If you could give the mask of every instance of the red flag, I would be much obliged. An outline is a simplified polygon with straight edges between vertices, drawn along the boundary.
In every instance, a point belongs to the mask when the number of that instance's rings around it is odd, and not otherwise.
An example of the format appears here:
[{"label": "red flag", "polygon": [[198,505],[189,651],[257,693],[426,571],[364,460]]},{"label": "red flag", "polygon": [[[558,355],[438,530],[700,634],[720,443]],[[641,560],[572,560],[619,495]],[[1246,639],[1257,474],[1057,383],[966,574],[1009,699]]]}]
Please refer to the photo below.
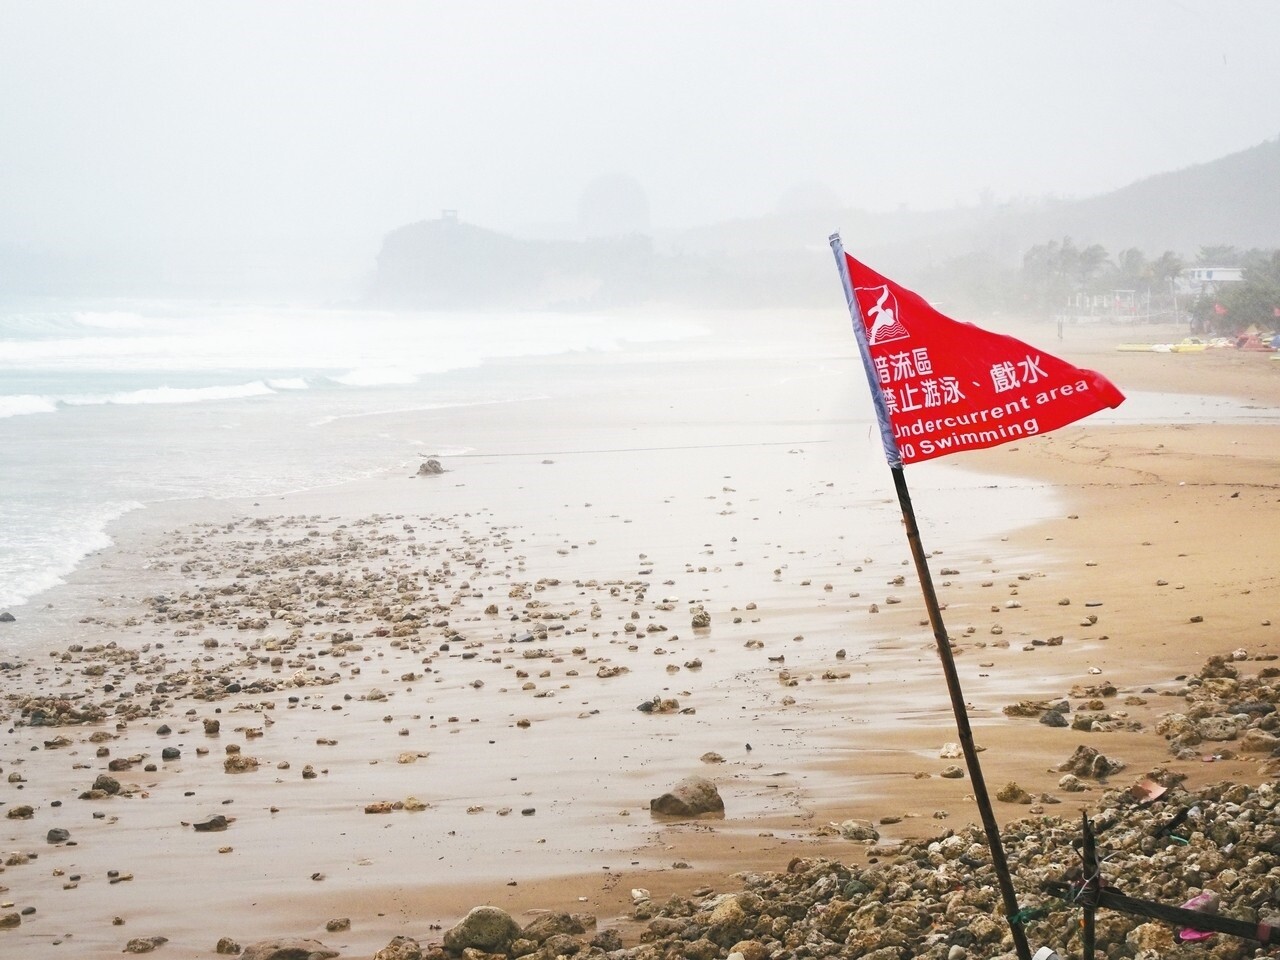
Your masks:
[{"label": "red flag", "polygon": [[847,264],[866,335],[870,356],[870,375],[876,380],[889,420],[888,426],[904,465],[961,451],[994,446],[1057,429],[1105,408],[1115,408],[1125,396],[1101,374],[1081,369],[1014,338],[993,333],[942,315],[916,294],[883,277],[845,253]]}]

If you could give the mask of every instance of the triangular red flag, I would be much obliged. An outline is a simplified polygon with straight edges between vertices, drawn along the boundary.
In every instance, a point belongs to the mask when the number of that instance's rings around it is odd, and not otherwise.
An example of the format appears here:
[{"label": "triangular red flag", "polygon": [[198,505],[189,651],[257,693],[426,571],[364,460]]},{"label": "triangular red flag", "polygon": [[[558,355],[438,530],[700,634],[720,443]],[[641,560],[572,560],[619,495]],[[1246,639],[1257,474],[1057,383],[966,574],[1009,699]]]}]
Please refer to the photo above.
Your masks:
[{"label": "triangular red flag", "polygon": [[961,451],[991,447],[1054,430],[1106,408],[1115,408],[1126,398],[1102,375],[1070,364],[1016,339],[948,318],[931,307],[923,298],[878,274],[846,253],[847,266],[866,334],[871,370],[882,396],[889,423],[881,427],[892,436],[903,464],[918,462]]}]

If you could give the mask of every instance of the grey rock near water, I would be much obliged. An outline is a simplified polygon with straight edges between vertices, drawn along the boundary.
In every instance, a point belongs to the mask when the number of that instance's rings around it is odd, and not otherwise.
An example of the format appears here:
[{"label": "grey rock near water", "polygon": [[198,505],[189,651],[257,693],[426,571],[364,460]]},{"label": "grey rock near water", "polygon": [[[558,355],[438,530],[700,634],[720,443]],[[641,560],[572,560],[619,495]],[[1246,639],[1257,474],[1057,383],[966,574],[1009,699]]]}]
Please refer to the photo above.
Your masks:
[{"label": "grey rock near water", "polygon": [[460,952],[468,948],[492,952],[503,951],[520,935],[520,927],[505,910],[492,906],[484,905],[475,907],[457,924],[444,934],[444,948],[452,952]]},{"label": "grey rock near water", "polygon": [[724,803],[714,783],[703,777],[691,776],[680,781],[668,792],[650,801],[651,813],[664,816],[681,817],[693,817],[709,815],[723,816],[725,808]]},{"label": "grey rock near water", "polygon": [[428,459],[418,466],[417,476],[433,476],[442,474],[445,471],[438,459]]}]

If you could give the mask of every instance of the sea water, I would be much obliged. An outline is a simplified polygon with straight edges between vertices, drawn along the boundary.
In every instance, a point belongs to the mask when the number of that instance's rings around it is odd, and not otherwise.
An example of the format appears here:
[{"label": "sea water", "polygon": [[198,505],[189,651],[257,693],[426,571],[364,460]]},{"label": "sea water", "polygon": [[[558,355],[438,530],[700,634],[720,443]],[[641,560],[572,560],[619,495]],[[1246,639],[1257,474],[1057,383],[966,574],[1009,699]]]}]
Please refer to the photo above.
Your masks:
[{"label": "sea water", "polygon": [[127,512],[163,500],[273,495],[335,484],[410,463],[415,457],[463,451],[406,449],[402,439],[377,429],[377,414],[529,400],[563,388],[558,381],[539,375],[537,365],[504,364],[499,377],[493,363],[521,358],[616,353],[634,344],[681,340],[702,332],[695,322],[658,318],[635,319],[568,313],[458,314],[167,302],[79,302],[44,300],[0,303],[0,611],[13,608],[56,585],[89,554],[109,545],[108,526]]},{"label": "sea water", "polygon": [[[456,434],[443,445],[416,427],[421,412],[567,396],[592,397],[641,385],[649,412],[662,405],[665,391],[699,389],[680,367],[685,357],[721,363],[726,376],[744,381],[757,406],[740,406],[734,437],[755,441],[802,441],[858,445],[858,456],[840,465],[866,479],[862,486],[882,498],[884,479],[864,384],[835,400],[811,422],[774,421],[769,392],[792,389],[786,377],[862,379],[846,321],[833,309],[830,323],[781,323],[777,317],[737,317],[715,324],[669,312],[644,314],[384,312],[364,309],[150,301],[78,302],[48,300],[0,302],[0,611],[15,608],[60,583],[87,555],[111,545],[110,525],[128,512],[162,501],[271,496],[332,485],[408,466],[411,473],[423,457],[466,454]],[[1280,413],[1219,398],[1134,393],[1118,410],[1096,414],[1097,423],[1278,422]],[[972,488],[984,481],[933,461],[913,474],[912,484],[923,491]],[[1002,490],[999,510],[988,511],[1010,525],[1031,521],[1051,500],[1047,487],[1017,491],[1027,503],[1014,510],[1011,489]],[[704,445],[727,436],[724,424],[709,423],[686,438]],[[777,382],[754,382],[761,356],[777,362],[762,372]],[[977,537],[994,521],[978,517],[964,536]],[[571,448],[591,440],[555,435]]]}]

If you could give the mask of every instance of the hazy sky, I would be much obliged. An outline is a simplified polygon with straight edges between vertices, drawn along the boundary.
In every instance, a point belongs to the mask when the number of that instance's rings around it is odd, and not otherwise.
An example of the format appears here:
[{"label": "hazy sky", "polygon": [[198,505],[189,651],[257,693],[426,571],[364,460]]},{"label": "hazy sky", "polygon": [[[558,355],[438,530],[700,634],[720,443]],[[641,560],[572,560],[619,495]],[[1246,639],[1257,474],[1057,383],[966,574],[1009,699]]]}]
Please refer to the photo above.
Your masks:
[{"label": "hazy sky", "polygon": [[848,204],[878,209],[973,204],[986,189],[998,199],[1047,194],[1085,196],[1249,147],[1280,135],[1280,3],[1273,0],[939,0],[932,2],[638,0],[250,2],[0,0],[0,240],[55,249],[197,236],[218,244],[306,239],[373,251],[387,229],[456,207],[464,220],[501,229],[572,219],[585,185],[601,175],[628,174],[644,186],[655,227],[678,227],[772,211],[791,187],[821,182]]}]

